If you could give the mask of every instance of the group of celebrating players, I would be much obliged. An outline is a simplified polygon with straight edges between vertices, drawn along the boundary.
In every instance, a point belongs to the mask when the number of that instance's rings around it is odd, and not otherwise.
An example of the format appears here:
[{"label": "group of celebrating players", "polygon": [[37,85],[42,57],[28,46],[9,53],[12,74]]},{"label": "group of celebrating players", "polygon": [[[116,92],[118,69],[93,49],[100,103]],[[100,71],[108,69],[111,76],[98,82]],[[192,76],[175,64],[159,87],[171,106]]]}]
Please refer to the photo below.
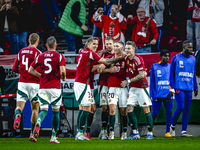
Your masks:
[{"label": "group of celebrating players", "polygon": [[[183,52],[175,56],[172,60],[171,68],[168,63],[170,55],[169,50],[164,50],[160,52],[161,61],[152,65],[151,72],[150,92],[149,93],[148,83],[146,79],[147,74],[144,62],[141,56],[135,54],[135,50],[136,46],[134,42],[128,40],[125,44],[121,41],[116,41],[111,37],[106,37],[105,42],[106,49],[96,53],[98,46],[98,38],[94,37],[90,37],[87,41],[84,48],[79,50],[79,57],[76,72],[76,77],[74,85],[74,89],[75,97],[79,105],[79,112],[77,118],[77,134],[74,140],[90,140],[90,128],[96,108],[92,90],[93,88],[94,71],[100,74],[99,81],[99,90],[100,104],[102,107],[102,127],[99,136],[102,140],[110,139],[114,139],[114,130],[116,110],[118,106],[120,109],[122,128],[122,133],[121,140],[127,140],[140,139],[140,135],[138,131],[137,119],[134,112],[134,106],[138,105],[143,108],[146,117],[147,129],[148,127],[147,139],[153,139],[153,123],[160,109],[161,104],[163,101],[166,109],[166,137],[170,137],[175,136],[175,126],[181,112],[183,112],[183,120],[182,136],[192,136],[186,133],[189,109],[192,98],[192,91],[195,91],[195,97],[198,93],[195,70],[195,60],[192,55],[192,43],[188,41],[183,42]],[[56,138],[59,122],[59,111],[62,100],[60,85],[60,79],[66,81],[65,59],[63,55],[56,52],[56,48],[57,44],[56,39],[52,36],[48,38],[46,44],[48,51],[42,53],[36,48],[39,42],[39,37],[36,33],[32,33],[29,37],[29,41],[30,45],[19,52],[13,66],[13,71],[21,73],[18,84],[17,99],[15,113],[15,118],[13,126],[16,131],[19,128],[22,111],[27,100],[30,99],[32,111],[31,123],[32,123],[29,140],[36,142],[38,137],[41,124],[48,112],[48,105],[51,104],[53,112],[52,125],[52,134],[50,143],[60,143]],[[172,118],[172,98],[175,92],[177,107]],[[127,137],[127,119],[132,130],[131,137]],[[153,110],[151,115],[149,106],[153,105]],[[40,106],[41,112],[37,114]]]}]

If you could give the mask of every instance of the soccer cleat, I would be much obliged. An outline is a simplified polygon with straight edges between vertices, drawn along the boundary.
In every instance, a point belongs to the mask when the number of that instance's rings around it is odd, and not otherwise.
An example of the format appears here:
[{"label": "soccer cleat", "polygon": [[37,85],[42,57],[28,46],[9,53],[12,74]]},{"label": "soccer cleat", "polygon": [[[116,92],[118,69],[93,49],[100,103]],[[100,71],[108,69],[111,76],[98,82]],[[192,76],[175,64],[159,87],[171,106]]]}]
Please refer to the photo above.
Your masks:
[{"label": "soccer cleat", "polygon": [[104,130],[101,130],[101,131],[98,137],[100,138],[98,139],[102,139],[102,135],[104,134]]},{"label": "soccer cleat", "polygon": [[194,135],[188,134],[186,133],[188,132],[182,132],[181,135],[181,137],[192,137]]},{"label": "soccer cleat", "polygon": [[138,133],[134,134],[136,133],[132,133],[132,135],[124,140],[129,140],[140,139],[140,134]]},{"label": "soccer cleat", "polygon": [[170,132],[171,136],[175,137],[175,126],[174,128],[171,124],[170,128]]},{"label": "soccer cleat", "polygon": [[171,132],[167,132],[165,135],[165,137],[171,137],[173,136],[169,133]]},{"label": "soccer cleat", "polygon": [[153,134],[149,133],[147,134],[147,138],[145,139],[149,140],[153,139]]},{"label": "soccer cleat", "polygon": [[36,123],[33,133],[34,138],[38,138],[39,137],[40,123],[38,123],[40,122]]},{"label": "soccer cleat", "polygon": [[90,132],[84,132],[84,136],[91,140]]},{"label": "soccer cleat", "polygon": [[51,136],[50,144],[51,143],[55,143],[59,144],[61,142],[58,141],[56,136]]},{"label": "soccer cleat", "polygon": [[29,141],[36,142],[38,141],[36,140],[38,139],[34,138],[33,134],[30,134]]},{"label": "soccer cleat", "polygon": [[108,135],[107,130],[104,130],[104,134],[103,132],[101,140],[102,139],[103,140],[107,140],[108,139]]},{"label": "soccer cleat", "polygon": [[123,132],[121,138],[121,140],[125,140],[127,137],[127,133],[125,132]]},{"label": "soccer cleat", "polygon": [[21,115],[19,114],[17,115],[16,116],[13,124],[13,128],[16,130],[18,129],[20,125]]},{"label": "soccer cleat", "polygon": [[75,140],[91,140],[89,139],[86,137],[85,137],[83,133],[78,132],[76,136]]},{"label": "soccer cleat", "polygon": [[113,140],[114,138],[114,131],[111,131],[109,135],[109,140]]}]

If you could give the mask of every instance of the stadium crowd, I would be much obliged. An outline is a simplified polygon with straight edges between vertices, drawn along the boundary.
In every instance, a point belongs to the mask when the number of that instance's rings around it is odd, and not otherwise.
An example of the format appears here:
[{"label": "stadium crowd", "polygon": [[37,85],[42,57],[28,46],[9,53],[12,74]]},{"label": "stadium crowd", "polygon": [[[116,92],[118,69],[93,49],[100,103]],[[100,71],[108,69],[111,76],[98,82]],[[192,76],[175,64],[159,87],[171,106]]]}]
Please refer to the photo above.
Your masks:
[{"label": "stadium crowd", "polygon": [[[74,86],[75,97],[79,105],[79,112],[77,118],[77,134],[74,140],[91,140],[90,132],[90,128],[96,108],[92,90],[93,84],[94,72],[100,73],[99,82],[99,90],[100,104],[102,107],[102,126],[99,138],[103,140],[109,139],[114,140],[114,129],[116,109],[120,108],[122,131],[121,140],[129,140],[140,139],[137,120],[134,111],[134,107],[138,105],[142,108],[146,117],[146,122],[148,130],[147,135],[147,140],[153,139],[153,124],[163,101],[166,111],[166,130],[165,137],[169,137],[176,136],[175,131],[177,121],[182,111],[183,114],[182,121],[182,129],[181,136],[189,137],[193,135],[187,133],[187,128],[189,115],[189,111],[192,99],[192,92],[196,97],[198,94],[198,89],[196,77],[195,57],[192,56],[193,50],[193,28],[196,38],[196,51],[199,51],[198,26],[198,22],[200,18],[199,9],[200,0],[188,0],[188,14],[190,14],[187,21],[187,39],[182,39],[181,53],[174,56],[169,64],[170,51],[166,49],[160,49],[160,43],[163,35],[167,35],[166,30],[164,12],[170,11],[163,0],[130,0],[126,3],[120,3],[114,0],[104,0],[105,5],[96,10],[91,18],[91,22],[94,23],[93,36],[98,35],[102,35],[103,49],[97,52],[99,41],[99,37],[92,37],[88,38],[84,48],[82,46],[82,37],[84,33],[89,28],[85,25],[86,17],[86,5],[91,0],[71,0],[67,3],[58,26],[63,30],[69,50],[76,51],[79,55]],[[52,0],[48,5],[46,0],[31,0],[32,9],[22,12],[27,5],[21,5],[27,0],[17,0],[12,7],[12,0],[5,0],[0,9],[1,21],[1,40],[3,48],[7,37],[11,43],[12,54],[17,54],[12,70],[21,74],[18,83],[17,99],[13,127],[16,131],[20,125],[21,115],[26,101],[30,98],[32,109],[30,141],[37,142],[41,124],[48,112],[48,105],[51,104],[53,112],[52,123],[52,134],[50,143],[60,143],[57,139],[56,135],[58,130],[59,118],[59,111],[61,104],[62,98],[60,86],[60,80],[66,80],[65,57],[61,54],[56,52],[57,42],[54,36],[49,36],[52,30],[51,26],[54,22],[54,16],[60,13],[57,9],[56,1]],[[42,53],[37,47],[41,39],[37,33],[38,27],[36,13],[41,3],[46,11],[42,13],[47,20],[43,20],[44,24],[42,40],[46,42],[47,51]],[[160,61],[153,64],[151,69],[150,82],[150,89],[146,78],[147,74],[143,58],[137,53],[150,53],[152,52],[160,52]],[[19,22],[25,21],[22,16],[28,15],[35,12],[31,19],[32,25],[30,37],[28,34],[30,29],[22,28]],[[172,99],[174,95],[177,106],[175,111],[172,117]],[[127,128],[128,124],[132,128],[132,133],[130,137],[127,137]],[[180,26],[182,14],[178,19],[178,29]],[[49,10],[47,6],[55,6],[54,9]],[[25,41],[28,36],[28,47]],[[180,9],[181,4],[175,5]],[[153,109],[151,114],[150,107],[151,105]],[[41,112],[37,114],[40,106]],[[18,20],[21,14],[21,21]],[[48,29],[45,24],[48,24]]]}]

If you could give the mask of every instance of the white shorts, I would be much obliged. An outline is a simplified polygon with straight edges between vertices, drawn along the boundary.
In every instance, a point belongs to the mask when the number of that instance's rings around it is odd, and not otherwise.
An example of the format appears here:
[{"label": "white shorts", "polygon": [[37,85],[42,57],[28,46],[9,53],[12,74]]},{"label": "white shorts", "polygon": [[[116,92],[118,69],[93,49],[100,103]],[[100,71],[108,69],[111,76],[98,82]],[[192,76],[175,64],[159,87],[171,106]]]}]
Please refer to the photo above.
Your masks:
[{"label": "white shorts", "polygon": [[128,92],[127,88],[123,88],[109,87],[108,97],[108,101],[109,105],[112,104],[116,104],[116,106],[119,99],[119,105],[120,109],[122,107],[127,107],[127,98]]},{"label": "white shorts", "polygon": [[86,106],[90,106],[94,100],[93,98],[93,94],[92,93],[89,85],[87,84],[76,82],[74,82],[74,91],[76,99],[79,105]]},{"label": "white shorts", "polygon": [[104,105],[108,105],[108,97],[107,99],[108,93],[108,87],[106,86],[101,86],[100,84],[99,88],[99,92],[100,102],[100,106]]},{"label": "white shorts", "polygon": [[[131,87],[129,91],[128,98],[127,106],[128,105],[134,105],[134,106],[138,105],[142,107],[144,107],[151,106],[152,104],[151,100],[145,91],[145,89],[141,88],[139,88]],[[149,90],[147,87],[146,89],[149,94]]]},{"label": "white shorts", "polygon": [[37,94],[39,90],[39,84],[33,83],[28,83],[18,82],[18,86],[17,97],[17,101],[21,101],[25,102],[29,99],[32,102],[39,102],[37,95]]},{"label": "white shorts", "polygon": [[91,100],[91,104],[97,104],[95,103],[94,94],[94,89],[91,89],[90,100]]},{"label": "white shorts", "polygon": [[39,96],[40,104],[40,108],[48,108],[48,105],[51,104],[53,109],[57,109],[60,108],[62,102],[62,98],[61,89],[56,89],[50,88],[52,89],[39,89],[38,96]]}]

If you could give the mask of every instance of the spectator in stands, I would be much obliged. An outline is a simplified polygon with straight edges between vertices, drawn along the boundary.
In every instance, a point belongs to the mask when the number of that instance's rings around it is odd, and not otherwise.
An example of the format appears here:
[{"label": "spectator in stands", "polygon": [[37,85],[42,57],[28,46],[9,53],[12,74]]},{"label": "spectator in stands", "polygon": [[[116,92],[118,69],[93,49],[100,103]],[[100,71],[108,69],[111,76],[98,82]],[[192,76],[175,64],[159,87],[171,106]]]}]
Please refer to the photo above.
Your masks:
[{"label": "spectator in stands", "polygon": [[16,0],[16,5],[18,9],[19,14],[18,23],[19,40],[20,48],[21,49],[25,47],[27,47],[27,41],[28,31],[30,30],[29,25],[30,27],[30,16],[29,12],[30,10],[30,6],[31,4],[29,0]]},{"label": "spectator in stands", "polygon": [[[103,0],[104,1],[103,10],[103,14],[106,15],[110,15],[111,11],[110,12],[111,7],[113,4],[117,4],[116,0]],[[101,30],[102,29],[98,28],[94,23],[92,36],[95,37],[101,37]],[[99,4],[96,6],[99,6],[97,8],[103,7]],[[98,3],[100,3],[100,1],[103,1],[101,0],[98,0]]]},{"label": "spectator in stands", "polygon": [[107,36],[110,36],[114,38],[114,41],[119,40],[123,41],[124,43],[125,39],[124,36],[124,32],[127,28],[126,23],[126,18],[122,15],[120,14],[118,5],[113,4],[111,8],[111,11],[110,15],[103,15],[103,8],[98,8],[97,10],[91,19],[94,24],[98,26],[97,27],[101,28],[102,37],[103,45],[103,49],[105,46],[105,40]]},{"label": "spectator in stands", "polygon": [[67,50],[70,51],[74,51],[77,53],[78,53],[80,48],[82,48],[82,37],[84,33],[84,31],[87,31],[88,29],[86,25],[85,27],[86,15],[86,5],[91,1],[89,0],[70,0],[67,4],[64,11],[61,19],[59,23],[59,27],[64,30],[64,35],[66,40],[67,46]]},{"label": "spectator in stands", "polygon": [[191,18],[188,18],[187,23],[187,40],[194,42],[193,41],[193,30],[195,30],[196,44],[196,51],[200,50],[200,0],[189,0],[188,11],[191,11],[192,9],[192,14]]},{"label": "spectator in stands", "polygon": [[5,43],[7,38],[9,39],[9,44],[11,48],[12,54],[17,54],[19,51],[19,38],[17,24],[17,18],[19,17],[19,13],[16,6],[12,6],[12,0],[4,0],[4,3],[0,9],[0,38],[1,36],[0,43],[0,47],[4,48]]},{"label": "spectator in stands", "polygon": [[[123,16],[127,18],[129,16],[127,15],[132,15],[132,17],[133,17],[137,16],[136,11],[138,9],[138,5],[136,1],[137,0],[128,0],[128,3],[125,4],[120,11],[120,12]],[[127,26],[127,30],[125,32],[125,37],[126,41],[131,41],[132,39],[132,32],[133,26],[130,26],[128,23]]]},{"label": "spectator in stands", "polygon": [[159,48],[161,36],[163,36],[164,32],[163,27],[163,13],[165,8],[164,1],[162,0],[141,0],[140,5],[139,3],[139,7],[143,7],[144,8],[146,12],[146,16],[151,18],[155,20],[159,34],[159,35],[156,45],[154,47],[154,51],[160,51],[160,48]]},{"label": "spectator in stands", "polygon": [[[151,18],[147,17],[145,17],[146,12],[145,12],[144,8],[140,7],[137,10],[137,17],[135,17],[133,18],[130,14],[128,17],[127,22],[129,25],[133,25],[132,37],[132,41],[136,43],[137,48],[135,49],[135,53],[151,53],[151,45],[155,45],[159,35],[156,25],[156,24]],[[153,36],[153,38],[151,41],[151,36]]]}]

